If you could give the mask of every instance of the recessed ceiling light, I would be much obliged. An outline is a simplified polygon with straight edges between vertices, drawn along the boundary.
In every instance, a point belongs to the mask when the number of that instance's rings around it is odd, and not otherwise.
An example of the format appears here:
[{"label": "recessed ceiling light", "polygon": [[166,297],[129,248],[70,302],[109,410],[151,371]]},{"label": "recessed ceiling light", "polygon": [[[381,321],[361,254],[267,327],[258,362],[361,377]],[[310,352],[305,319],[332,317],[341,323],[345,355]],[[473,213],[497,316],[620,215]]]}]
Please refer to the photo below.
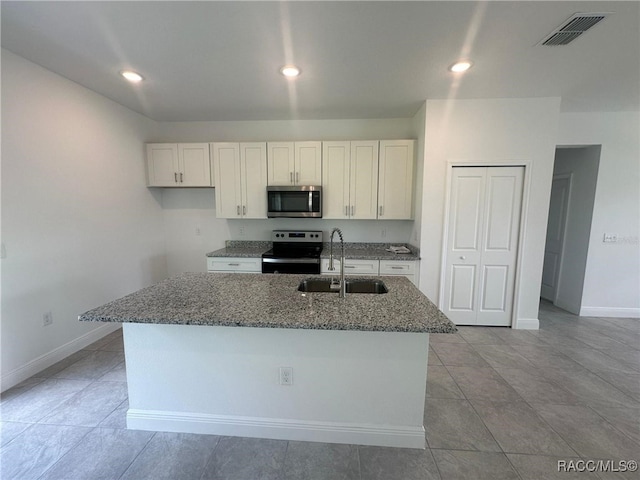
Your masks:
[{"label": "recessed ceiling light", "polygon": [[460,61],[453,64],[449,67],[449,71],[456,73],[459,73],[464,72],[471,68],[473,64],[471,61],[465,60],[464,61]]},{"label": "recessed ceiling light", "polygon": [[143,77],[139,74],[136,72],[129,70],[125,70],[120,72],[120,73],[124,78],[133,83],[137,83],[142,81]]},{"label": "recessed ceiling light", "polygon": [[301,71],[297,66],[293,65],[285,65],[280,69],[280,73],[286,77],[292,78],[300,75]]}]

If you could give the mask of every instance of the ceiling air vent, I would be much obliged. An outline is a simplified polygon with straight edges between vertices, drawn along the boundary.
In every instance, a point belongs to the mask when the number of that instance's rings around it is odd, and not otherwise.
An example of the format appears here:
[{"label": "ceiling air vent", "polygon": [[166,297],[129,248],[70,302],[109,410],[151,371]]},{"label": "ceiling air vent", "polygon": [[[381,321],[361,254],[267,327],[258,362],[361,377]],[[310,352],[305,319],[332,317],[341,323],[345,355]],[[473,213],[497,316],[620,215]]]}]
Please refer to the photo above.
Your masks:
[{"label": "ceiling air vent", "polygon": [[539,45],[553,46],[566,45],[576,39],[586,31],[607,17],[610,13],[577,13],[572,16],[559,27],[546,37]]}]

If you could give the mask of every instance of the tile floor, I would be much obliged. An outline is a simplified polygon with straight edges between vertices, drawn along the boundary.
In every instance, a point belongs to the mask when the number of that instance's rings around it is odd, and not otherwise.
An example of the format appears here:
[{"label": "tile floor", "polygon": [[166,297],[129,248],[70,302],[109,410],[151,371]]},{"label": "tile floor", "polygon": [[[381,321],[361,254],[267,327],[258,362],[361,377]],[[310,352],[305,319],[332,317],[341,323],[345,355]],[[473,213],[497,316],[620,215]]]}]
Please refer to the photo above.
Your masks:
[{"label": "tile floor", "polygon": [[539,331],[515,331],[507,328],[461,327],[459,333],[432,335],[425,414],[427,450],[399,449],[231,437],[125,430],[127,391],[121,332],[115,332],[2,394],[0,476],[3,480],[186,479],[296,479],[420,480],[435,479],[614,479],[639,478],[638,473],[557,473],[558,460],[640,460],[640,320],[577,317],[542,302]]}]

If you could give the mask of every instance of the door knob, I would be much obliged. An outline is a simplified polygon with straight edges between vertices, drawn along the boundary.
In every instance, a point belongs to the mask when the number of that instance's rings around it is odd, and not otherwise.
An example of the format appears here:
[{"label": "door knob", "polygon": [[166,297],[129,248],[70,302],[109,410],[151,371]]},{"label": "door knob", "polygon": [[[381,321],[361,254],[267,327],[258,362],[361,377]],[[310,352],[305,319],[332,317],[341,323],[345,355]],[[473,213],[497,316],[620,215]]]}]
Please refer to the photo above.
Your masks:
[{"label": "door knob", "polygon": [[465,260],[465,256],[460,256],[460,258],[461,260]]}]

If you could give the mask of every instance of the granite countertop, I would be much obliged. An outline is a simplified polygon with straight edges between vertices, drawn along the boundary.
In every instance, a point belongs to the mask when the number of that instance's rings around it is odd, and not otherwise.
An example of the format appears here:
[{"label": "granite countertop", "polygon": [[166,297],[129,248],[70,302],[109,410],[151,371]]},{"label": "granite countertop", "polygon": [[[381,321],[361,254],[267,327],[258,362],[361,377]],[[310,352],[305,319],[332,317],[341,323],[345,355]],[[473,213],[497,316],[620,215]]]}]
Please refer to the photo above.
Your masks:
[{"label": "granite countertop", "polygon": [[[367,243],[350,243],[348,241],[345,245],[345,259],[382,260],[415,261],[419,260],[418,249],[408,244]],[[391,245],[397,246],[401,245],[405,246],[411,250],[411,253],[403,254],[396,254],[385,250]],[[328,243],[324,243],[321,258],[329,258],[330,247]],[[334,243],[334,256],[339,259],[340,253],[340,245]]]},{"label": "granite countertop", "polygon": [[79,321],[126,322],[141,323],[248,327],[399,332],[413,332],[452,333],[457,331],[455,325],[425,296],[404,276],[374,277],[384,281],[389,291],[385,294],[348,294],[343,300],[335,293],[304,293],[297,291],[298,283],[310,275],[270,275],[243,273],[186,273],[169,279],[79,315]]},{"label": "granite countertop", "polygon": [[[345,258],[350,259],[375,260],[383,260],[416,261],[420,259],[418,249],[412,245],[406,244],[393,244],[394,245],[404,245],[410,249],[412,253],[406,254],[396,254],[384,250],[392,244],[387,243],[357,243],[345,242]],[[227,247],[207,253],[206,257],[226,257],[249,258],[258,258],[265,252],[271,248],[271,242],[265,241],[227,241]],[[324,242],[321,258],[329,258],[329,242]],[[340,248],[339,244],[334,244],[334,254],[340,255]]]},{"label": "granite countertop", "polygon": [[225,248],[219,249],[206,254],[207,257],[227,257],[250,258],[260,258],[262,254],[272,247],[272,242],[268,241],[227,241]]}]

